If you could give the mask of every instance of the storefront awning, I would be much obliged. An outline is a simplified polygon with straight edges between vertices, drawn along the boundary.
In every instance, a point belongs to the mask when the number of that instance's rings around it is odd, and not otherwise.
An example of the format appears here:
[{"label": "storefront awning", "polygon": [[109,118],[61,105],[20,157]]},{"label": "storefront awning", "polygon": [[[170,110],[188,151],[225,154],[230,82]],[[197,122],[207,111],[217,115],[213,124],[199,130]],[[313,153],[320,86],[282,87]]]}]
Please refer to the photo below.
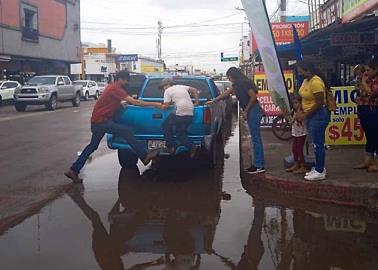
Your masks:
[{"label": "storefront awning", "polygon": [[[355,33],[374,32],[378,32],[378,17],[372,16],[374,17],[368,17],[354,22],[346,23],[335,23],[323,29],[316,30],[312,32],[307,36],[305,38],[301,39],[302,51],[304,55],[314,55],[327,48],[332,48],[331,40],[332,36],[336,34],[345,33]],[[295,52],[294,43],[290,44],[277,46],[277,50],[280,57],[287,59],[295,59]],[[377,47],[378,47],[378,44],[372,44]],[[370,43],[366,45],[372,46]],[[364,43],[359,46],[364,46]],[[347,46],[349,44],[344,44]]]}]

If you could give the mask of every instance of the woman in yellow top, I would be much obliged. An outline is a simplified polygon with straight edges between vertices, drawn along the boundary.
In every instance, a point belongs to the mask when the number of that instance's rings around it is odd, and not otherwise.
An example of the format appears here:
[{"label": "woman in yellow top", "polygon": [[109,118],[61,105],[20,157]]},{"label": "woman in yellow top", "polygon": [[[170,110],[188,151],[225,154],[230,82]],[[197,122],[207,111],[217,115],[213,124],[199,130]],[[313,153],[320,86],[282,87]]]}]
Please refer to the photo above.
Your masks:
[{"label": "woman in yellow top", "polygon": [[308,173],[306,173],[305,180],[310,181],[317,181],[326,179],[325,158],[325,132],[330,120],[330,113],[325,104],[325,90],[329,87],[322,72],[311,63],[307,61],[297,63],[298,73],[305,78],[301,87],[299,93],[302,98],[303,113],[296,114],[296,119],[300,121],[306,120],[307,128],[315,149],[315,167]]}]

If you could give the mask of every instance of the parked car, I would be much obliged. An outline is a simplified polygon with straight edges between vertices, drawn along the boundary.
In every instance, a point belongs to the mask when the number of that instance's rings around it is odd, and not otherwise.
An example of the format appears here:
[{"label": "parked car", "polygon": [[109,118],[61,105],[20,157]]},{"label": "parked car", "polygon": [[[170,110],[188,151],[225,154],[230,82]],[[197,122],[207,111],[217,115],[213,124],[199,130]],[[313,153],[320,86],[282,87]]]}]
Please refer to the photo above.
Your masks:
[{"label": "parked car", "polygon": [[[232,97],[230,96],[225,99],[225,114],[228,119],[232,118],[233,102],[234,102]],[[215,81],[216,86],[217,86],[221,93],[222,93],[231,88],[232,87],[232,83],[229,81]]]},{"label": "parked car", "polygon": [[69,77],[57,75],[49,75],[47,76],[36,76],[30,79],[25,86],[19,89],[16,89],[14,96],[16,110],[20,112],[25,111],[27,105],[45,105],[48,110],[56,110],[58,102],[72,102],[72,105],[76,107],[80,106],[80,101],[82,86],[73,85]]},{"label": "parked car", "polygon": [[85,101],[88,101],[90,97],[92,97],[96,100],[97,100],[100,94],[98,85],[95,81],[87,80],[77,80],[73,82],[73,86],[74,85],[82,86],[82,96]]},{"label": "parked car", "polygon": [[97,82],[98,87],[99,91],[99,95],[101,95],[107,86],[107,83],[105,82]]},{"label": "parked car", "polygon": [[22,87],[20,83],[16,81],[0,81],[0,105],[2,105],[4,101],[10,101],[14,99],[14,94],[15,90]]},{"label": "parked car", "polygon": [[[193,144],[200,148],[200,159],[210,167],[215,167],[217,160],[217,138],[222,138],[222,125],[224,120],[223,115],[224,106],[223,102],[219,102],[209,105],[205,105],[206,101],[211,100],[218,96],[220,93],[213,80],[207,77],[186,76],[184,77],[174,77],[174,83],[190,86],[198,89],[200,97],[200,105],[195,107],[194,112],[194,119],[192,125],[188,128],[189,137]],[[144,108],[130,105],[125,109],[121,110],[115,121],[134,130],[137,140],[149,150],[156,149],[160,149],[160,155],[170,155],[166,148],[162,128],[163,123],[171,112],[175,110],[175,106],[170,106],[168,110],[162,110],[154,108]],[[135,166],[137,162],[137,157],[127,142],[118,136],[109,134],[107,137],[109,148],[118,150],[119,163],[123,167]],[[138,98],[147,101],[163,102],[163,90],[159,89],[162,80],[168,76],[147,76],[139,95],[138,93]],[[175,154],[179,154],[190,150],[180,145],[177,149]]]}]

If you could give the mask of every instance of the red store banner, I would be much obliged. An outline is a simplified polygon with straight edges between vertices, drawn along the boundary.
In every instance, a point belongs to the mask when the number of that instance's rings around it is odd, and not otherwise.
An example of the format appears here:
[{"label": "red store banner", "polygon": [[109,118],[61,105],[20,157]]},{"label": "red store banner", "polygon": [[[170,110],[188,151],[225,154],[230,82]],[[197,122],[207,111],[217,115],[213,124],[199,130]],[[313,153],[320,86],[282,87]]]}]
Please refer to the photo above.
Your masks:
[{"label": "red store banner", "polygon": [[[308,35],[309,31],[309,24],[306,20],[302,22],[278,23],[271,23],[272,30],[274,38],[276,45],[280,45],[292,43],[294,41],[293,38],[293,33],[292,24],[293,26],[293,23],[297,30],[300,39]],[[252,49],[254,52],[257,48],[257,45],[255,40],[252,36]]]}]

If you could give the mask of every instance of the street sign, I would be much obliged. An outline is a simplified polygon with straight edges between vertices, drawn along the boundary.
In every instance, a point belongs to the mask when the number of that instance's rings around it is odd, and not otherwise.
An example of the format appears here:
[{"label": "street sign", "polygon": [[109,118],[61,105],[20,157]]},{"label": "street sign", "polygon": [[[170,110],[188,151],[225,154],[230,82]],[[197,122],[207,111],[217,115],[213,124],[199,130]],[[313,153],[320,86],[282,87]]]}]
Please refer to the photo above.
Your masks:
[{"label": "street sign", "polygon": [[117,62],[121,63],[122,62],[134,62],[138,61],[138,54],[128,54],[126,55],[119,55],[117,58]]},{"label": "street sign", "polygon": [[237,57],[223,57],[225,58],[221,58],[221,62],[227,62],[238,61],[239,58]]}]

